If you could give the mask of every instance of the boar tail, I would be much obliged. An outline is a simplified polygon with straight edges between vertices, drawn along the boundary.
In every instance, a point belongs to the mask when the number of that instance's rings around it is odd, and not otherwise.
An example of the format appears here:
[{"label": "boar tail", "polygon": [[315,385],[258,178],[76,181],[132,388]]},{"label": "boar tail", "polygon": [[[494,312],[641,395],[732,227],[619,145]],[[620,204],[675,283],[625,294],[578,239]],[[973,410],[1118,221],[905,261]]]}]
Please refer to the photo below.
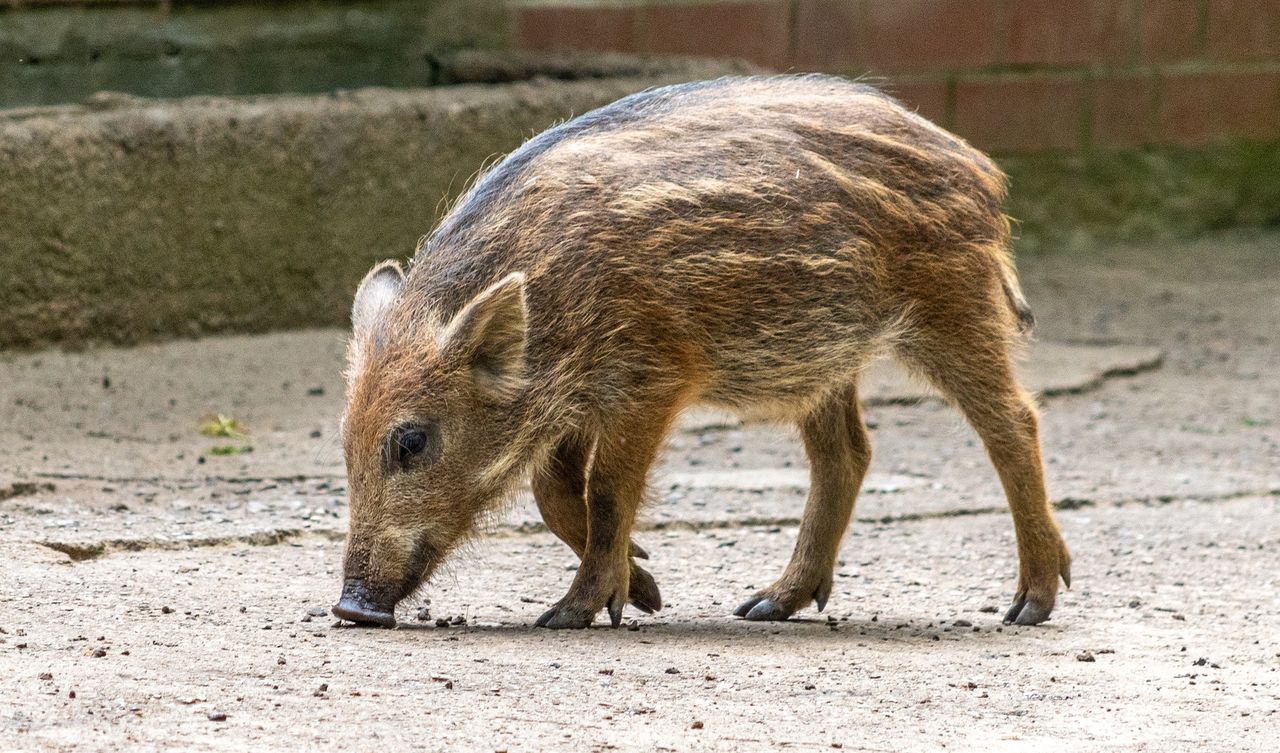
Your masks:
[{"label": "boar tail", "polygon": [[1028,334],[1033,330],[1035,323],[1035,317],[1021,289],[1011,256],[1006,252],[1000,257],[1000,268],[1002,288],[1007,302],[1017,319],[1018,331],[1023,334]]}]

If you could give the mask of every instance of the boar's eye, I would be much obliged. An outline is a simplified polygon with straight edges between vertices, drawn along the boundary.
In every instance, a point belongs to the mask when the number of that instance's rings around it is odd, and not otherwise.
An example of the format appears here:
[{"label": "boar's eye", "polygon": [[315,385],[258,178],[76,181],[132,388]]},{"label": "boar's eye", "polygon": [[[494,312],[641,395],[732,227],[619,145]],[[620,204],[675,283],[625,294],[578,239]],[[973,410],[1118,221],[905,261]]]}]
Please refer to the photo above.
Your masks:
[{"label": "boar's eye", "polygon": [[426,443],[426,438],[425,433],[420,430],[414,429],[405,432],[400,436],[398,441],[400,453],[400,459],[404,460],[407,456],[419,454],[425,449]]},{"label": "boar's eye", "polygon": [[403,424],[392,431],[388,437],[385,450],[387,468],[389,472],[431,462],[437,458],[440,452],[440,431],[438,422],[427,422]]}]

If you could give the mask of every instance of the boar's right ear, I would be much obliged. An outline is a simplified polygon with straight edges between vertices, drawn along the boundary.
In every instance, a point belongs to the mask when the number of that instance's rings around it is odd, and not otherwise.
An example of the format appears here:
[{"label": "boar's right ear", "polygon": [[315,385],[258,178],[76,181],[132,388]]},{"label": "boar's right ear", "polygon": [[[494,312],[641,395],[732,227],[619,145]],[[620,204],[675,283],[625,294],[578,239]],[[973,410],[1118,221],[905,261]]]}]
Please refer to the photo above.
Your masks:
[{"label": "boar's right ear", "polygon": [[525,349],[527,334],[527,313],[524,289],[525,276],[519,272],[508,275],[478,294],[453,318],[440,337],[441,351],[468,367],[477,386],[494,400],[501,402],[513,398],[524,386]]},{"label": "boar's right ear", "polygon": [[402,289],[404,281],[404,275],[397,261],[389,260],[378,264],[364,277],[356,292],[352,308],[352,337],[349,356],[350,365],[354,368],[360,362],[361,350],[370,334]]}]

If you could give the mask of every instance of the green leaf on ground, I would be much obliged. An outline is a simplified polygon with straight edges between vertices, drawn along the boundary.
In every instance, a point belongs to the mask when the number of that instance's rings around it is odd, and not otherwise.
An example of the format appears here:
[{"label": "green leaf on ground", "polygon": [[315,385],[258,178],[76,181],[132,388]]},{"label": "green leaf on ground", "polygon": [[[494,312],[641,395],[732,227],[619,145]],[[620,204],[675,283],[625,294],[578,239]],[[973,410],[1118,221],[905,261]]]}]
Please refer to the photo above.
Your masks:
[{"label": "green leaf on ground", "polygon": [[199,424],[199,432],[206,437],[220,438],[243,439],[247,437],[249,433],[248,427],[235,419],[220,413],[207,415],[201,418]]}]

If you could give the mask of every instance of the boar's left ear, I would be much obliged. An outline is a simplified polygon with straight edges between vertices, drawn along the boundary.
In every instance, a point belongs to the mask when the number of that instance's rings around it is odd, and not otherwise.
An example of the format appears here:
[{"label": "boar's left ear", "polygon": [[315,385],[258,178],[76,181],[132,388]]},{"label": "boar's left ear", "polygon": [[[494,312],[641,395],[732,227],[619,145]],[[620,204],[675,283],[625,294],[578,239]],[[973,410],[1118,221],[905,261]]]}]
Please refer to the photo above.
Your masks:
[{"label": "boar's left ear", "polygon": [[353,334],[360,338],[369,332],[398,295],[403,285],[404,275],[398,263],[392,259],[378,264],[365,276],[358,288],[353,302],[352,313]]},{"label": "boar's left ear", "polygon": [[527,314],[524,290],[526,277],[517,271],[491,285],[466,304],[447,326],[441,336],[441,352],[459,360],[470,368],[477,387],[498,401],[512,398],[524,385],[525,348],[527,333]]},{"label": "boar's left ear", "polygon": [[352,308],[352,335],[348,353],[349,367],[353,373],[362,361],[363,351],[373,330],[402,290],[405,275],[396,261],[388,260],[378,264],[367,274],[360,284],[355,295]]}]

